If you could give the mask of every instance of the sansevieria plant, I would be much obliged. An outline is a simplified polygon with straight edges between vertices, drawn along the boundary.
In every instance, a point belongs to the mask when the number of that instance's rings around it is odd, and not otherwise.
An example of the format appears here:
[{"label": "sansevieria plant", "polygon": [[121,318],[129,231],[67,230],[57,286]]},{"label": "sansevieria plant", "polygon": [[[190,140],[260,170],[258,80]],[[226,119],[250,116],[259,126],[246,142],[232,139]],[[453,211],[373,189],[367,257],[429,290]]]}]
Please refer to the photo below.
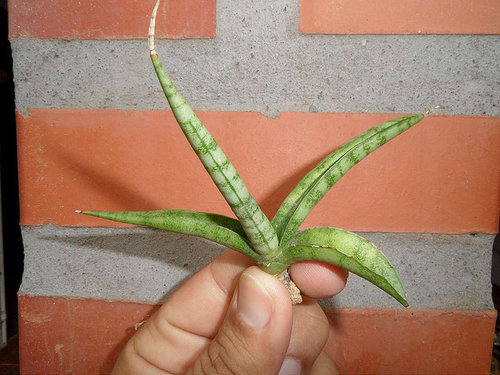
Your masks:
[{"label": "sansevieria plant", "polygon": [[292,303],[301,302],[300,294],[289,278],[287,270],[291,264],[301,261],[314,260],[339,266],[368,280],[392,296],[404,306],[408,306],[404,289],[399,277],[389,261],[378,248],[362,237],[342,229],[327,227],[313,227],[298,233],[298,229],[310,212],[336,182],[352,167],[373,151],[422,120],[425,116],[420,114],[391,120],[372,128],[341,146],[326,157],[302,179],[286,198],[270,222],[247,189],[237,171],[170,79],[158,57],[154,41],[155,19],[159,4],[158,0],[152,14],[149,31],[149,49],[153,65],[174,116],[192,147],[236,216],[238,220],[221,215],[183,210],[163,210],[136,212],[76,211],[91,216],[202,237],[240,252],[251,258],[265,271],[279,277],[291,292]]}]

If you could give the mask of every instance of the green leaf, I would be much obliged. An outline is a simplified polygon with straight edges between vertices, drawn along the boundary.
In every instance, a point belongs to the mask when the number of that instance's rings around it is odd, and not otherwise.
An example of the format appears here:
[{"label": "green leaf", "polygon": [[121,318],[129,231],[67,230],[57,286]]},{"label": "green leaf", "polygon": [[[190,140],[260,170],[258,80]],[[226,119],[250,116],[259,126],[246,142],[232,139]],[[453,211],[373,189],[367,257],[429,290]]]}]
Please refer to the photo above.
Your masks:
[{"label": "green leaf", "polygon": [[287,248],[283,253],[284,262],[288,264],[306,260],[315,260],[335,265],[345,269],[362,277],[371,282],[392,296],[407,308],[406,294],[399,277],[393,267],[383,253],[373,244],[359,235],[341,229],[326,227],[314,227],[297,234],[294,240],[294,245]]},{"label": "green leaf", "polygon": [[238,251],[258,261],[261,261],[260,256],[254,252],[250,245],[245,233],[237,220],[221,215],[185,210],[157,210],[153,211],[124,211],[120,212],[98,211],[82,211],[83,214],[114,221],[144,226],[201,237],[223,245]]},{"label": "green leaf", "polygon": [[389,121],[375,127],[354,138],[330,154],[324,159],[302,179],[282,203],[272,222],[279,238],[281,247],[286,247],[309,213],[335,183],[352,167],[373,151],[422,120],[424,115],[414,115]]},{"label": "green leaf", "polygon": [[239,220],[253,247],[260,254],[268,254],[272,255],[278,253],[278,239],[275,231],[270,222],[248,190],[235,168],[224,153],[215,140],[177,89],[164,69],[155,49],[154,42],[154,25],[158,2],[152,16],[149,35],[149,43],[152,62],[163,90],[174,115],[183,132],[205,168]]}]

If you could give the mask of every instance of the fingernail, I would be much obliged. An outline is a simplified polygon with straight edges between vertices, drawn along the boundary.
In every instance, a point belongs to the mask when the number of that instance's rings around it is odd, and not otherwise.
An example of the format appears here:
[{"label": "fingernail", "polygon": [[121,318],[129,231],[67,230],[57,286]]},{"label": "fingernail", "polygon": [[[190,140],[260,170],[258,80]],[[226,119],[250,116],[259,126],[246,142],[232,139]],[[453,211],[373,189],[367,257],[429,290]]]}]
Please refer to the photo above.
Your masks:
[{"label": "fingernail", "polygon": [[237,311],[241,319],[248,325],[254,329],[261,329],[267,325],[271,317],[272,311],[272,300],[265,288],[255,277],[245,272],[241,277],[239,282],[237,300],[236,298],[237,307]]},{"label": "fingernail", "polygon": [[300,361],[296,360],[296,359],[288,357],[286,357],[283,363],[278,375],[301,375],[302,371],[302,367]]}]

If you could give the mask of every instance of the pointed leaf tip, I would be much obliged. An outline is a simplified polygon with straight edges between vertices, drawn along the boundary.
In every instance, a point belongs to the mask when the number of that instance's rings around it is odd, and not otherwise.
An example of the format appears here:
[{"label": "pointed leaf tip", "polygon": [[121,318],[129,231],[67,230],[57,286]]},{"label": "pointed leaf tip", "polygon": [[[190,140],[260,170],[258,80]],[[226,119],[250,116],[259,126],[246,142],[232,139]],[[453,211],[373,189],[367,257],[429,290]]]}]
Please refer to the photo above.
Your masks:
[{"label": "pointed leaf tip", "polygon": [[283,202],[272,221],[280,242],[280,246],[287,246],[307,216],[316,205],[336,182],[351,168],[372,152],[422,120],[424,116],[420,114],[391,120],[372,128],[349,141],[331,153],[324,159],[301,180]]},{"label": "pointed leaf tip", "polygon": [[190,144],[221,193],[239,220],[254,250],[263,255],[277,255],[279,246],[278,238],[274,229],[269,220],[248,190],[236,169],[219,146],[216,141],[178,90],[165,70],[154,48],[154,36],[155,12],[153,12],[150,26],[149,43],[153,65],[160,83],[177,122],[181,128]]},{"label": "pointed leaf tip", "polygon": [[364,278],[388,293],[404,306],[407,307],[406,294],[400,279],[394,268],[382,252],[373,244],[357,234],[336,228],[324,227],[314,227],[297,234],[294,244],[285,250],[284,257],[288,263],[306,260],[314,260],[328,263],[341,267]]},{"label": "pointed leaf tip", "polygon": [[103,211],[82,211],[83,214],[113,221],[149,227],[185,234],[201,237],[226,246],[242,253],[257,261],[261,261],[260,256],[253,250],[245,233],[239,222],[235,219],[220,215],[186,210],[156,210],[154,211],[123,211],[119,212]]}]

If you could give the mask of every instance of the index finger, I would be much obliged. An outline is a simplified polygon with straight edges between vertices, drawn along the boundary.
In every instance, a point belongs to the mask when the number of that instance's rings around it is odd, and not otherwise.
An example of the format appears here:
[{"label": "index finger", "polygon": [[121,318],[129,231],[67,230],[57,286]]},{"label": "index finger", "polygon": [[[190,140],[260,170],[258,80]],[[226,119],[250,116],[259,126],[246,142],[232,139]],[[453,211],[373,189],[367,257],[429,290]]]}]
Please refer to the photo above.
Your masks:
[{"label": "index finger", "polygon": [[[236,286],[242,272],[253,263],[251,259],[233,251],[228,251],[203,268],[182,284],[180,288],[153,314],[130,340],[120,356],[117,365],[126,368],[128,372],[132,369],[142,369],[140,373],[163,374],[180,374],[186,371],[215,336],[223,322]],[[152,367],[150,372],[145,371],[145,366]]]},{"label": "index finger", "polygon": [[[231,250],[226,252],[196,273],[175,292],[160,309],[159,314],[161,318],[175,323],[177,327],[203,337],[213,338],[217,332],[226,314],[227,308],[241,273],[248,267],[252,265],[254,261],[239,253]],[[344,287],[346,283],[348,272],[338,267],[318,262],[311,261],[296,263],[290,267],[290,273],[292,278],[304,295],[313,298],[321,298],[330,297],[339,293]]]},{"label": "index finger", "polygon": [[211,338],[215,336],[224,318],[241,273],[255,263],[251,259],[230,249],[204,267],[188,279],[164,304],[158,311],[160,317],[174,323],[176,327],[200,336]]},{"label": "index finger", "polygon": [[297,285],[303,294],[315,299],[320,298],[328,298],[336,295],[342,291],[346,284],[349,272],[343,269],[329,264],[314,261],[306,261],[296,263],[291,266],[289,271],[292,279]]}]

